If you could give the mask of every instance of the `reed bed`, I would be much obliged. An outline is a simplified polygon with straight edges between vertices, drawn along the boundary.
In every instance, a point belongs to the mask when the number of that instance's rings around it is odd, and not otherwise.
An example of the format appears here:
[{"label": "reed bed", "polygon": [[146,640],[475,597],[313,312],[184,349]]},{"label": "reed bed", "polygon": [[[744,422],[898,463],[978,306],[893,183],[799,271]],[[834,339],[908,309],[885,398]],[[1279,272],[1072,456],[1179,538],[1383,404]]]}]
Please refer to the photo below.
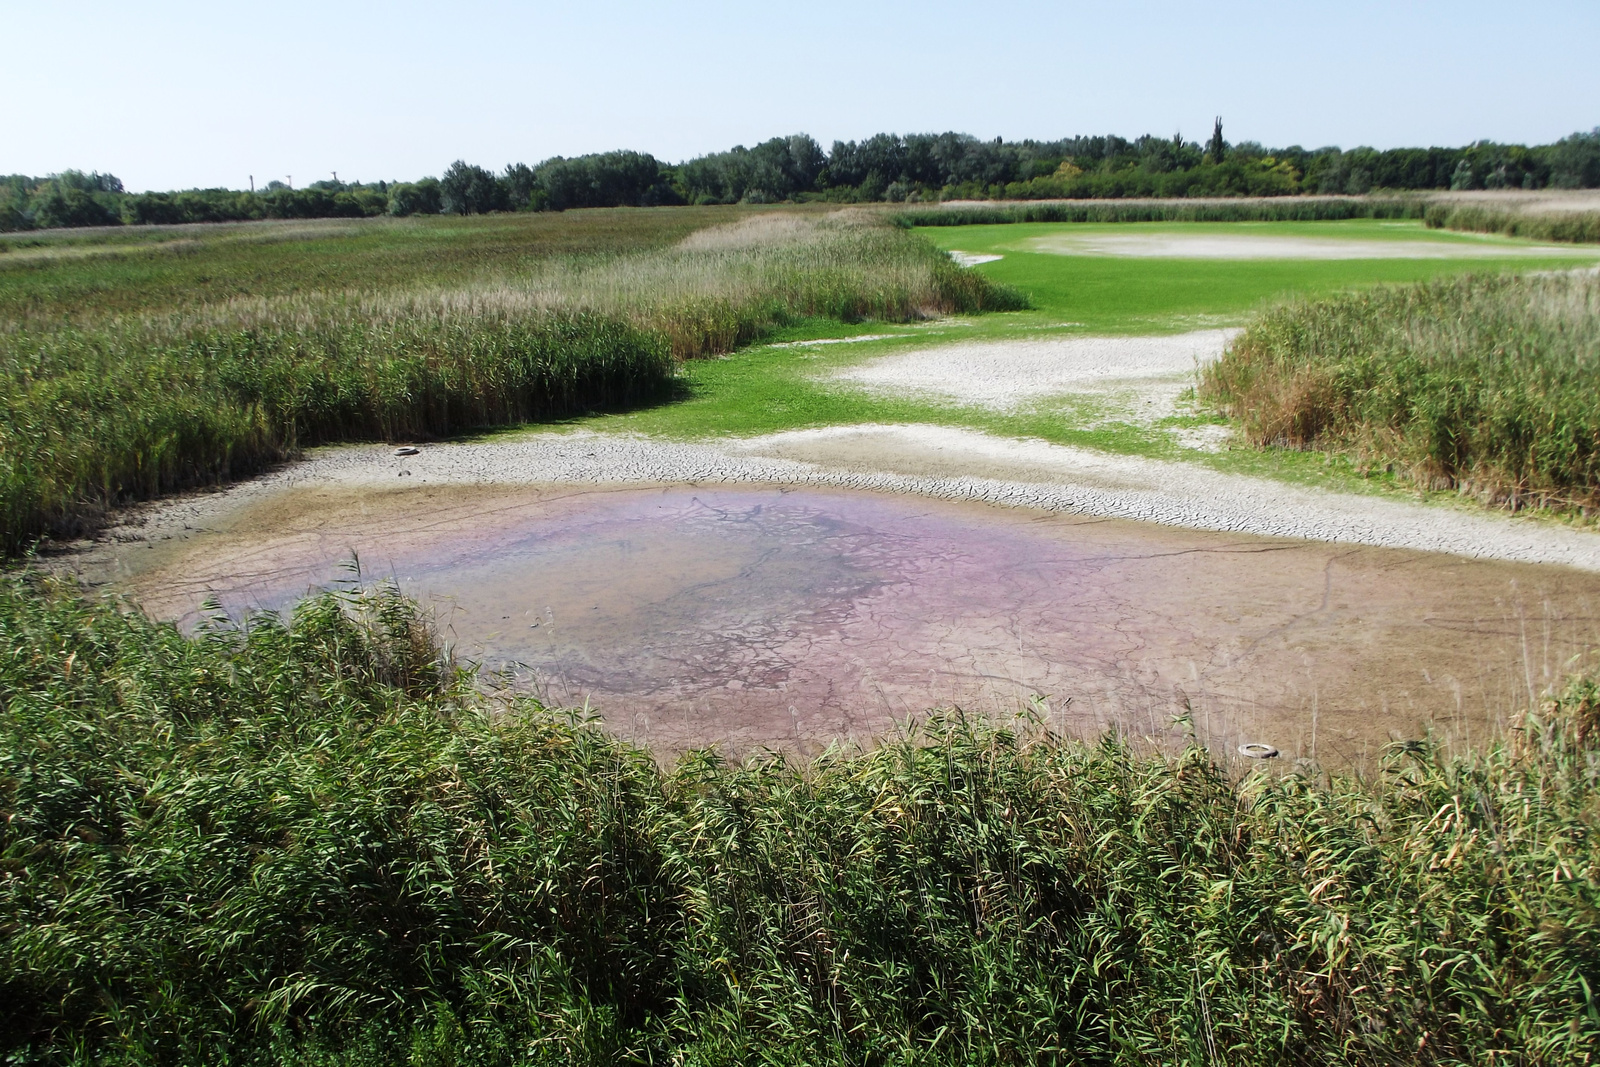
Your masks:
[{"label": "reed bed", "polygon": [[308,445],[337,440],[394,440],[635,403],[662,396],[672,377],[671,355],[662,339],[613,319],[581,313],[517,318],[437,315],[392,321],[329,320],[175,329],[145,320],[89,330],[13,334],[0,341],[0,360],[8,371],[0,387],[0,547],[14,553],[39,534],[75,532],[111,504],[247,475]]},{"label": "reed bed", "polygon": [[410,439],[652,402],[671,394],[675,360],[726,352],[780,325],[808,316],[902,320],[937,314],[1021,306],[1021,297],[959,268],[922,240],[862,215],[830,218],[757,218],[676,245],[623,255],[542,257],[516,270],[444,286],[396,286],[245,298],[100,318],[88,312],[56,327],[14,319],[0,333],[0,551],[15,553],[43,534],[73,534],[117,503],[249,474],[308,445],[337,441]]},{"label": "reed bed", "polygon": [[1584,243],[1600,243],[1600,211],[1563,210],[1547,205],[1536,205],[1525,207],[1503,207],[1472,203],[1447,203],[1430,204],[1424,215],[1424,222],[1429,228],[1499,234],[1533,240]]},{"label": "reed bed", "polygon": [[1470,276],[1289,303],[1263,313],[1202,375],[1201,394],[1239,420],[1249,440],[1258,446],[1326,450],[1351,455],[1360,465],[1394,470],[1425,488],[1459,490],[1505,507],[1546,506],[1593,511],[1600,497],[1600,274],[1587,272],[1521,276]]},{"label": "reed bed", "polygon": [[889,216],[903,227],[1048,223],[1316,221],[1358,219],[1421,219],[1428,228],[1497,234],[1539,241],[1600,243],[1600,212],[1567,208],[1555,203],[1497,205],[1455,200],[1439,194],[1418,193],[1409,195],[1357,197],[1287,197],[1198,200],[1071,200],[1013,203],[979,203],[902,209]]},{"label": "reed bed", "polygon": [[942,207],[906,209],[891,215],[896,223],[905,227],[1037,223],[1196,222],[1304,221],[1360,219],[1422,219],[1427,202],[1420,196],[1394,197],[1281,197],[1190,200],[1180,199],[1068,200],[1005,204],[995,203],[961,204]]},{"label": "reed bed", "polygon": [[388,590],[328,594],[304,602],[290,619],[215,625],[192,637],[47,579],[7,575],[0,588],[0,1044],[11,1063],[558,1064],[1592,1063],[1600,1043],[1600,848],[1593,797],[1600,769],[1600,689],[1578,681],[1483,754],[1448,757],[1425,739],[1398,745],[1372,779],[1295,772],[1232,777],[1200,748],[1154,756],[1112,735],[1090,744],[942,713],[869,751],[835,750],[803,765],[776,756],[738,765],[695,752],[668,769],[588,722],[525,702],[491,701],[439,654],[414,606]]},{"label": "reed bed", "polygon": [[[845,321],[908,321],[953,312],[1012,310],[1027,306],[1021,294],[957,267],[933,247],[884,224],[881,214],[850,210],[825,217],[773,213],[699,231],[668,249],[622,257],[551,259],[517,276],[482,284],[377,295],[357,302],[361,315],[383,318],[444,311],[468,315],[516,316],[551,311],[582,311],[620,318],[668,338],[675,358],[690,359],[725,353],[799,317],[821,317]],[[265,305],[271,314],[283,303]]]}]

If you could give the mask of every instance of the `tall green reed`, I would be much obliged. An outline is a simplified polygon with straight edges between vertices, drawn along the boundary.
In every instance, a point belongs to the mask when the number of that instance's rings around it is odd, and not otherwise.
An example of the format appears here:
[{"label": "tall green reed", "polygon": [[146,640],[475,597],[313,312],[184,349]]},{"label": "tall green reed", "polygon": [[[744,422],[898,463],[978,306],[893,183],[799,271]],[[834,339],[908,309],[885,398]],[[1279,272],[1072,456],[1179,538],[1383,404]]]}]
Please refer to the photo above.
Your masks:
[{"label": "tall green reed", "polygon": [[891,216],[897,224],[905,227],[1035,223],[1306,221],[1356,219],[1422,219],[1427,202],[1421,196],[1402,197],[1282,197],[1193,200],[1171,199],[1085,200],[1006,204],[953,204],[942,207],[904,209]]},{"label": "tall green reed", "polygon": [[1499,206],[1469,203],[1435,203],[1427,208],[1423,219],[1428,227],[1474,232],[1493,233],[1536,240],[1587,243],[1600,242],[1600,212],[1541,207]]},{"label": "tall green reed", "polygon": [[67,328],[44,334],[14,333],[0,340],[0,358],[9,373],[0,385],[0,550],[15,551],[43,532],[69,532],[108,505],[249,474],[306,446],[334,440],[400,439],[640,402],[661,396],[673,375],[669,351],[660,338],[613,319],[582,313],[509,318],[435,316],[389,321],[321,321],[180,328],[140,320],[93,330]]},{"label": "tall green reed", "polygon": [[292,619],[212,626],[193,638],[39,578],[8,577],[0,588],[0,858],[0,1042],[17,1062],[564,1063],[1584,1063],[1600,1041],[1599,839],[1595,834],[1600,692],[1581,681],[1482,754],[1447,756],[1423,738],[1397,746],[1373,779],[1300,772],[1235,778],[1197,747],[1174,755],[1141,753],[1113,735],[1091,745],[945,712],[868,751],[837,749],[803,764],[776,755],[741,764],[694,752],[668,770],[588,723],[523,702],[495,705],[437,654],[414,607],[390,593],[328,595],[303,603]]},{"label": "tall green reed", "polygon": [[0,338],[0,552],[16,552],[42,534],[72,534],[115,503],[247,475],[314,443],[430,436],[655,401],[670,395],[674,361],[725,352],[803,316],[894,320],[1022,306],[1020,295],[958,268],[926,242],[863,215],[824,218],[773,215],[703,232],[673,247],[624,255],[547,258],[517,271],[444,288],[419,286],[250,298],[101,319],[87,311],[69,324],[48,328],[11,322]]},{"label": "tall green reed", "polygon": [[1590,509],[1600,499],[1600,278],[1589,272],[1551,275],[1465,277],[1287,303],[1263,314],[1202,375],[1201,394],[1239,419],[1250,441],[1264,447],[1314,448],[1348,452],[1365,465],[1390,466],[1427,488],[1456,488],[1504,506],[1547,505]]}]

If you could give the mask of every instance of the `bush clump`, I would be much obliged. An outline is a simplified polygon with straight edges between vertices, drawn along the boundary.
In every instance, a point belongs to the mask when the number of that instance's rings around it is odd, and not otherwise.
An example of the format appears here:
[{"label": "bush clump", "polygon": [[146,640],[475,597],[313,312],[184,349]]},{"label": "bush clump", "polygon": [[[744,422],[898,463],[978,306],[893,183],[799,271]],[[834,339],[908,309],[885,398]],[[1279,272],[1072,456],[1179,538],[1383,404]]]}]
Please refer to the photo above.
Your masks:
[{"label": "bush clump", "polygon": [[1465,277],[1288,303],[1262,314],[1202,376],[1201,394],[1238,419],[1250,441],[1260,446],[1344,451],[1368,466],[1391,467],[1426,488],[1457,488],[1510,508],[1537,505],[1591,509],[1600,503],[1600,305],[1600,276],[1578,274]]}]

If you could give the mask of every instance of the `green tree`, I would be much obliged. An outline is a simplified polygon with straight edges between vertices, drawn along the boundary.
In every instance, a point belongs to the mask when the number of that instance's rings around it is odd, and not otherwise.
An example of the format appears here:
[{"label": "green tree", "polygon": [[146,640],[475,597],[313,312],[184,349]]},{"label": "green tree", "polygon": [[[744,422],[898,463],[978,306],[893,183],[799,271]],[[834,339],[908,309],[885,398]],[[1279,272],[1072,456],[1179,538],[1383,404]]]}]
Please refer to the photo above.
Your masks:
[{"label": "green tree", "polygon": [[36,190],[28,206],[35,226],[42,228],[102,226],[119,224],[121,220],[103,201],[81,187],[59,181],[50,181]]},{"label": "green tree", "polygon": [[509,206],[514,210],[525,210],[536,209],[540,206],[536,201],[535,194],[538,190],[536,174],[533,169],[522,163],[508,165],[499,181]]},{"label": "green tree", "polygon": [[441,210],[441,195],[440,182],[433,178],[426,178],[414,183],[396,183],[390,187],[387,210],[391,216],[407,216],[415,214],[439,214]]},{"label": "green tree", "polygon": [[1588,133],[1576,133],[1556,143],[1550,150],[1551,168],[1550,185],[1561,188],[1591,188],[1600,187],[1600,126]]},{"label": "green tree", "polygon": [[441,211],[446,214],[469,215],[505,209],[508,205],[503,190],[492,173],[483,168],[457,160],[449,168],[440,180]]},{"label": "green tree", "polygon": [[1223,128],[1220,116],[1215,118],[1214,130],[1207,149],[1207,158],[1214,164],[1221,164],[1226,156],[1227,146],[1223,138]]}]

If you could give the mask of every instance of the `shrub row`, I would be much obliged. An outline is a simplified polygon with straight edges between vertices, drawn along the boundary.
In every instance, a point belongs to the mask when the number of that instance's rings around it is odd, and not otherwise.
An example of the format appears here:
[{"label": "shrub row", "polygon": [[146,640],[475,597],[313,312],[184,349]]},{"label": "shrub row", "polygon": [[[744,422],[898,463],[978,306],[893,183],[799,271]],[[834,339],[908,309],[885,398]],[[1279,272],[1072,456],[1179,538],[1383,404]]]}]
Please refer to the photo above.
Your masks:
[{"label": "shrub row", "polygon": [[1418,198],[1282,197],[1266,199],[1185,200],[1115,200],[1049,201],[1015,204],[979,204],[902,210],[891,216],[896,223],[905,227],[1032,223],[1308,221],[1365,218],[1395,219],[1423,217],[1424,202]]}]

